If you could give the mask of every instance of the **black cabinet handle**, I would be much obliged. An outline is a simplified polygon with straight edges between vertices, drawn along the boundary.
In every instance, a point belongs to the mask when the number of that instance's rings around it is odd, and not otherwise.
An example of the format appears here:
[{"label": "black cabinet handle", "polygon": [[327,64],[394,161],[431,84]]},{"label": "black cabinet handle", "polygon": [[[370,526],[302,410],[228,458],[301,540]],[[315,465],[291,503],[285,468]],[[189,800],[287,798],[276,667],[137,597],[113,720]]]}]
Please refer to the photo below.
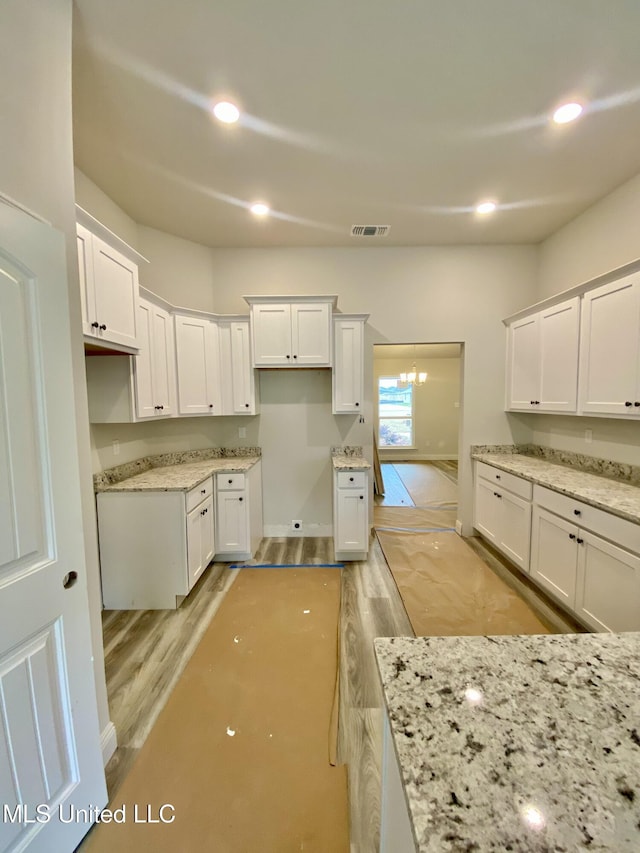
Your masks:
[{"label": "black cabinet handle", "polygon": [[243,501],[243,497],[239,497],[239,501],[241,502]]},{"label": "black cabinet handle", "polygon": [[[358,407],[360,405],[359,402],[355,402],[355,406]],[[640,403],[638,404],[639,406],[640,404]]]},{"label": "black cabinet handle", "polygon": [[249,403],[245,403],[245,407],[249,408],[250,406],[250,404]]},{"label": "black cabinet handle", "polygon": [[233,482],[232,478],[231,480],[230,478],[228,481],[229,484],[232,484]]},{"label": "black cabinet handle", "polygon": [[363,494],[362,496],[361,494],[359,497],[360,500],[363,500],[364,498]]},{"label": "black cabinet handle", "polygon": [[94,328],[99,328],[99,324],[96,320],[95,322],[91,323],[91,327]]},{"label": "black cabinet handle", "polygon": [[201,492],[201,494],[206,494],[206,489],[202,489]]},{"label": "black cabinet handle", "polygon": [[576,535],[574,534],[569,534],[569,538],[572,540],[574,540],[576,539]]},{"label": "black cabinet handle", "polygon": [[578,537],[576,541],[577,541],[578,544],[583,544],[584,540],[583,539]]},{"label": "black cabinet handle", "polygon": [[213,409],[214,405],[215,404],[210,403],[209,406],[210,409]]},{"label": "black cabinet handle", "polygon": [[351,477],[349,478],[350,482],[354,482],[354,477]]},{"label": "black cabinet handle", "polygon": [[635,401],[634,403],[634,407],[640,407],[640,401]]},{"label": "black cabinet handle", "polygon": [[299,356],[295,355],[293,357],[294,359],[298,359],[296,358]]},{"label": "black cabinet handle", "polygon": [[286,356],[287,359],[290,359],[291,357],[288,353]]},{"label": "black cabinet handle", "polygon": [[107,329],[106,325],[102,324],[99,327],[100,330],[105,331]]},{"label": "black cabinet handle", "polygon": [[574,515],[579,516],[581,515],[581,511],[577,509],[574,509]]},{"label": "black cabinet handle", "polygon": [[165,409],[164,408],[164,405],[160,405],[157,407],[161,410]]},{"label": "black cabinet handle", "polygon": [[501,479],[501,475],[497,474],[495,476],[496,480],[500,480]]},{"label": "black cabinet handle", "polygon": [[496,496],[498,498],[502,498],[502,495],[496,492],[494,492],[494,496]]},{"label": "black cabinet handle", "polygon": [[154,407],[155,410],[159,410],[160,407],[157,405],[155,406]]},{"label": "black cabinet handle", "polygon": [[630,401],[626,401],[625,404],[626,407],[630,407],[632,406],[632,402]]}]

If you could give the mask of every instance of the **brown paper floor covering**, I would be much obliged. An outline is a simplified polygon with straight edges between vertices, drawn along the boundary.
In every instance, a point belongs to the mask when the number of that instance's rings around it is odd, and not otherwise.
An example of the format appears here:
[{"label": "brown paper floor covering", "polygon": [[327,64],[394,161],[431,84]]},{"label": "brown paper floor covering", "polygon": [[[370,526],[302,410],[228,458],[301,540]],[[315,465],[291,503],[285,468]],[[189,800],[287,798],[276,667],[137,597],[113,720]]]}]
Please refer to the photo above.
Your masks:
[{"label": "brown paper floor covering", "polygon": [[374,526],[378,529],[385,528],[418,529],[422,530],[429,529],[454,529],[457,513],[456,509],[438,509],[410,507],[375,506],[374,511]]},{"label": "brown paper floor covering", "polygon": [[458,493],[457,485],[434,466],[427,463],[417,463],[400,462],[394,463],[394,467],[416,506],[420,507],[449,505],[456,506]]},{"label": "brown paper floor covering", "polygon": [[477,556],[456,533],[447,531],[432,533],[406,532],[376,530],[377,536],[399,591],[416,636],[452,636],[518,634],[546,634],[552,631],[529,606]]},{"label": "brown paper floor covering", "polygon": [[[292,569],[242,569],[194,653],[125,780],[112,798],[110,808],[126,807],[127,823],[95,825],[82,849],[91,853],[138,852],[291,853],[299,851],[349,853],[347,768],[329,766],[330,721],[336,679],[341,570],[333,568],[300,568]],[[134,803],[143,814],[150,803],[152,811],[167,803],[175,807],[175,821],[170,824],[134,824]]]}]

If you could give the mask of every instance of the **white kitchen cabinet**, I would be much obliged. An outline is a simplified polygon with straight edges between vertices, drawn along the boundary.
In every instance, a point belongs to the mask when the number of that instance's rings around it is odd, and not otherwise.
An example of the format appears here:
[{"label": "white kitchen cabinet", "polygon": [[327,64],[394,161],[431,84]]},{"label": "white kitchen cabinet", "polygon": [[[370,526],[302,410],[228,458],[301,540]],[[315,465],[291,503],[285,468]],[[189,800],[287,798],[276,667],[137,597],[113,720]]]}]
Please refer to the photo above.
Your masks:
[{"label": "white kitchen cabinet", "polygon": [[177,491],[102,492],[97,495],[98,522],[103,602],[106,609],[175,609],[192,588],[210,561],[215,549],[214,538],[213,481],[211,477],[188,492]]},{"label": "white kitchen cabinet", "polygon": [[332,307],[336,301],[336,297],[244,297],[251,307],[251,321],[254,367],[331,367],[331,325]]},{"label": "white kitchen cabinet", "polygon": [[144,258],[82,209],[77,207],[77,242],[81,296],[83,331],[86,344],[126,352],[136,352],[138,347],[137,324],[138,288],[138,265]]},{"label": "white kitchen cabinet", "polygon": [[220,561],[249,560],[255,553],[262,539],[263,531],[261,465],[259,461],[245,473],[220,473],[216,475],[216,545],[215,560]]},{"label": "white kitchen cabinet", "polygon": [[369,480],[367,471],[334,471],[334,498],[333,502],[334,546],[336,560],[364,560],[367,556],[369,540]]},{"label": "white kitchen cabinet", "polygon": [[524,479],[500,470],[481,462],[475,461],[475,474],[474,527],[489,541],[502,552],[516,565],[525,572],[529,572],[529,559],[531,528],[531,506],[532,484]]},{"label": "white kitchen cabinet", "polygon": [[364,395],[364,326],[369,315],[334,315],[333,326],[333,343],[334,347],[332,383],[332,410],[334,414],[358,414],[362,412]]},{"label": "white kitchen cabinet", "polygon": [[580,308],[579,297],[575,297],[513,321],[509,324],[507,332],[507,384],[506,409],[542,412],[575,412],[577,403]]},{"label": "white kitchen cabinet", "polygon": [[619,279],[586,292],[583,298],[581,344],[579,409],[583,414],[608,414],[640,419],[640,274],[636,273]]},{"label": "white kitchen cabinet", "polygon": [[138,310],[138,322],[140,350],[137,356],[131,357],[133,363],[135,403],[137,420],[172,416],[176,414],[176,355],[173,320],[169,312],[155,302],[141,297]]},{"label": "white kitchen cabinet", "polygon": [[259,398],[257,393],[255,371],[251,354],[251,341],[249,318],[232,318],[226,317],[218,319],[217,323],[219,339],[221,388],[221,414],[226,415],[256,415],[259,410]]},{"label": "white kitchen cabinet", "polygon": [[575,614],[583,622],[595,631],[634,631],[640,629],[640,526],[543,487],[535,486],[534,501],[531,570],[532,578]]},{"label": "white kitchen cabinet", "polygon": [[219,341],[217,324],[213,320],[198,314],[175,314],[175,326],[177,371],[178,411],[181,416],[205,415],[222,415],[222,405]]}]

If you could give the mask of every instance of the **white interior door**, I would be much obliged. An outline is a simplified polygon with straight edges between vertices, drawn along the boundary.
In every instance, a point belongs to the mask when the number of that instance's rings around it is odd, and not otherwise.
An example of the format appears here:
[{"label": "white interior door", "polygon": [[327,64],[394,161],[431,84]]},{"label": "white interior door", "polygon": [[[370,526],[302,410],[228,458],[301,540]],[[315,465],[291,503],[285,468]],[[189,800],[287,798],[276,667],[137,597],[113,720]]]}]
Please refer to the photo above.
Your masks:
[{"label": "white interior door", "polygon": [[53,229],[0,202],[0,808],[0,851],[72,851],[89,828],[89,822],[62,822],[75,809],[104,806],[107,802],[93,676],[75,429],[64,237]]}]

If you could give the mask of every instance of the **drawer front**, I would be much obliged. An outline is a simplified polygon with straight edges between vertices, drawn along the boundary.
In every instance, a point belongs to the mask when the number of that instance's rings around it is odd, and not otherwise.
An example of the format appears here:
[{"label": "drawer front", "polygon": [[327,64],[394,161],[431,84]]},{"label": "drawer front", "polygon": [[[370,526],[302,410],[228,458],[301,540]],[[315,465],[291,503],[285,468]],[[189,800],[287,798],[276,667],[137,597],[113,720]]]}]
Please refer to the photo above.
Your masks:
[{"label": "drawer front", "polygon": [[337,474],[337,484],[338,488],[365,488],[367,484],[367,474],[363,471],[339,471]]},{"label": "drawer front", "polygon": [[211,477],[189,491],[186,496],[186,511],[188,513],[204,500],[213,494],[213,478]]},{"label": "drawer front", "polygon": [[508,472],[503,471],[485,463],[476,460],[476,476],[480,476],[488,480],[492,483],[510,491],[520,497],[526,500],[532,500],[533,484],[529,481]]},{"label": "drawer front", "polygon": [[619,545],[640,555],[640,525],[624,519],[571,497],[560,494],[543,486],[535,485],[534,490],[534,502],[539,505],[560,516],[571,521],[577,526],[591,531]]},{"label": "drawer front", "polygon": [[217,485],[218,491],[239,490],[244,490],[246,483],[246,477],[244,473],[221,473],[217,475]]}]

